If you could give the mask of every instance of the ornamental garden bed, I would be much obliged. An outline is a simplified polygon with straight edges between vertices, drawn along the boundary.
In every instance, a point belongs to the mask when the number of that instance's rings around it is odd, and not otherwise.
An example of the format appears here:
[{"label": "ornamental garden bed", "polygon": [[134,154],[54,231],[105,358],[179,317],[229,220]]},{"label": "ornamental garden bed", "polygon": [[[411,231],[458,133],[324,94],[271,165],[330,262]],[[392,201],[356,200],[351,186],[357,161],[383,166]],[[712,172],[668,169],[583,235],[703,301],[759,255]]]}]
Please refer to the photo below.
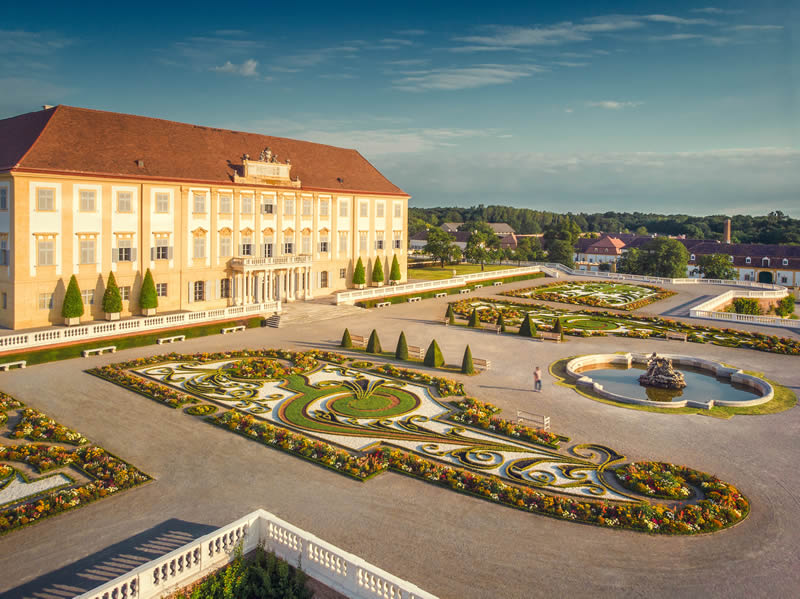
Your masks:
[{"label": "ornamental garden bed", "polygon": [[[658,533],[690,534],[717,530],[739,522],[748,514],[749,502],[736,488],[709,475],[683,467],[682,476],[694,476],[712,484],[684,503],[654,504],[650,495],[607,482],[614,469],[623,465],[625,457],[605,446],[581,443],[562,448],[569,438],[500,419],[496,406],[463,396],[464,389],[456,382],[387,364],[358,368],[352,364],[358,360],[323,351],[247,350],[240,352],[155,356],[106,367],[102,376],[128,386],[129,377],[166,389],[153,398],[158,400],[176,392],[224,408],[224,412],[204,417],[204,421],[363,482],[388,469],[508,506],[554,517],[605,526]],[[231,378],[232,362],[264,358],[278,361],[288,374],[283,378],[253,378]],[[145,395],[154,388],[133,386]]]},{"label": "ornamental garden bed", "polygon": [[[5,534],[62,512],[81,507],[97,500],[150,481],[151,477],[101,447],[92,444],[79,433],[61,425],[40,412],[29,408],[8,395],[0,393],[0,413],[19,409],[20,420],[13,430],[5,433],[12,439],[28,439],[36,443],[0,445],[0,534]],[[33,469],[37,474],[46,476],[33,476],[26,474],[25,469]],[[0,429],[7,427],[8,418],[0,420]],[[53,443],[78,446],[73,448],[64,447]]]},{"label": "ornamental garden bed", "polygon": [[677,294],[676,293],[653,285],[603,282],[591,281],[573,281],[565,282],[557,281],[544,285],[507,291],[500,294],[507,296],[597,307],[631,311]]}]

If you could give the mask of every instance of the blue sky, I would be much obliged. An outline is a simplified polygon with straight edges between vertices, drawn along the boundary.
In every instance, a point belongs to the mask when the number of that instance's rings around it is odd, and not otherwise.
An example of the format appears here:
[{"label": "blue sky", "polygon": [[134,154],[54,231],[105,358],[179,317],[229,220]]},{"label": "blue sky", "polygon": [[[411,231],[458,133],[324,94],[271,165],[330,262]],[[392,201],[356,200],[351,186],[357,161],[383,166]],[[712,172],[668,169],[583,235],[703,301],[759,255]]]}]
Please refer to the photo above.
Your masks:
[{"label": "blue sky", "polygon": [[700,214],[785,212],[800,217],[800,3],[793,0],[753,2],[527,2],[495,4],[485,2],[307,3],[156,4],[18,3],[5,10],[0,35],[0,118],[60,103],[298,138],[358,149],[421,206],[499,204],[562,211],[630,210]]}]

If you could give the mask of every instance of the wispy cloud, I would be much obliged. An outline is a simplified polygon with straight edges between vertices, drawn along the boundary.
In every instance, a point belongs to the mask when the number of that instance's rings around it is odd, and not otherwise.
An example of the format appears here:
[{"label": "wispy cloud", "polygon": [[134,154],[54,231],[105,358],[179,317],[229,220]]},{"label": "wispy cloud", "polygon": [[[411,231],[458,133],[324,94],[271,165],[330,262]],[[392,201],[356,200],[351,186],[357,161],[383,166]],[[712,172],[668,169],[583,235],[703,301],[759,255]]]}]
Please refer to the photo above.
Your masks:
[{"label": "wispy cloud", "polygon": [[0,54],[7,55],[18,55],[41,56],[49,55],[62,50],[68,46],[73,45],[77,39],[65,37],[52,32],[41,32],[17,30],[0,30],[0,38],[3,42],[0,46]]},{"label": "wispy cloud", "polygon": [[418,58],[416,59],[402,59],[387,61],[386,64],[396,66],[406,67],[411,66],[417,66],[429,63],[431,59],[425,58]]},{"label": "wispy cloud", "polygon": [[254,59],[248,59],[237,65],[229,61],[221,66],[212,67],[212,70],[218,72],[240,75],[246,77],[258,77],[258,62]]},{"label": "wispy cloud", "polygon": [[729,27],[727,28],[733,31],[772,31],[781,30],[785,28],[780,25],[751,25],[743,24]]},{"label": "wispy cloud", "polygon": [[585,103],[586,107],[601,108],[611,110],[619,110],[627,108],[636,108],[644,103],[640,101],[620,101],[607,100],[603,101],[590,101]]},{"label": "wispy cloud", "polygon": [[404,30],[400,30],[396,32],[398,35],[405,36],[420,36],[425,35],[428,31],[421,29],[406,29]]},{"label": "wispy cloud", "polygon": [[717,15],[732,15],[741,14],[745,11],[737,9],[723,9],[715,7],[706,7],[702,8],[696,8],[690,9],[690,12],[695,13]]},{"label": "wispy cloud", "polygon": [[409,73],[393,82],[393,87],[400,90],[417,92],[421,91],[440,90],[450,91],[476,88],[480,87],[510,83],[518,79],[528,77],[537,72],[543,72],[545,68],[535,65],[519,65],[482,64],[473,66],[423,70]]},{"label": "wispy cloud", "polygon": [[675,16],[660,14],[653,14],[649,15],[644,15],[643,19],[653,22],[668,23],[678,25],[713,25],[717,22],[710,20],[701,18],[693,19],[688,19]]}]

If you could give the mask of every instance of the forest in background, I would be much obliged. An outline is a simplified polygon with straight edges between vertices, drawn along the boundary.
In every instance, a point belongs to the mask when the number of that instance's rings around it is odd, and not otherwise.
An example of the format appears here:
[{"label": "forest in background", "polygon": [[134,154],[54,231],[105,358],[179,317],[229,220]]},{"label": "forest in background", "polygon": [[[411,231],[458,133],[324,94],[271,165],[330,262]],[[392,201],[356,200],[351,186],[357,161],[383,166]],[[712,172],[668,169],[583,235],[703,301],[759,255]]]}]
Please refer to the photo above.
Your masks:
[{"label": "forest in background", "polygon": [[[635,212],[573,213],[562,214],[553,212],[493,205],[489,206],[480,205],[467,208],[455,207],[409,208],[409,236],[424,231],[429,225],[437,226],[445,222],[466,222],[479,221],[508,223],[518,234],[529,234],[542,233],[557,226],[564,220],[568,219],[577,224],[583,232],[626,233],[673,235],[682,235],[694,239],[721,240],[726,215],[697,216]],[[762,216],[732,215],[732,242],[737,243],[800,244],[800,219],[794,219],[777,210]]]}]

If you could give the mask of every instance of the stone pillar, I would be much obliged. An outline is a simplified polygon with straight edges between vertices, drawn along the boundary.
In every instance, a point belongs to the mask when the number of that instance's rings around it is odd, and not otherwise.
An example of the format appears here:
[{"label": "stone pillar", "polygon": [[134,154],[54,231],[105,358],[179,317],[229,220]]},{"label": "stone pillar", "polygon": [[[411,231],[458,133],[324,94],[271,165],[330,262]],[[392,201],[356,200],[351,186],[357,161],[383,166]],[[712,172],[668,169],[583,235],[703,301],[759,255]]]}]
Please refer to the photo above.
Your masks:
[{"label": "stone pillar", "polygon": [[306,299],[313,299],[313,288],[314,282],[313,275],[313,271],[311,267],[308,267],[306,272],[308,288],[306,294]]}]

